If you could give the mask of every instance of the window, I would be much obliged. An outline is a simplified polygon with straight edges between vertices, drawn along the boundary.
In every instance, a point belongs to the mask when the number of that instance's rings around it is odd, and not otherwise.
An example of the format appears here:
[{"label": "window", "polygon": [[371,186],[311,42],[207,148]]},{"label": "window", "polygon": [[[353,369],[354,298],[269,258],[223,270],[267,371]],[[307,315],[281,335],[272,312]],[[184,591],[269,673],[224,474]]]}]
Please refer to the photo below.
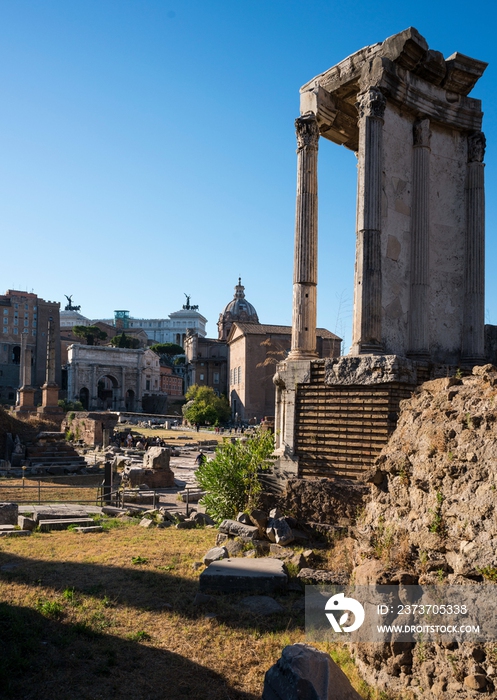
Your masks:
[{"label": "window", "polygon": [[16,315],[14,318],[14,325],[17,326],[18,324],[18,318]]},{"label": "window", "polygon": [[13,332],[14,334],[18,334],[18,328],[16,327],[14,327]]},{"label": "window", "polygon": [[238,369],[237,379],[237,383],[240,384],[241,382],[241,366],[239,366]]},{"label": "window", "polygon": [[25,310],[28,310],[29,308],[28,304],[25,304]]},{"label": "window", "polygon": [[24,321],[24,325],[25,327],[29,325],[29,322],[26,318]]},{"label": "window", "polygon": [[150,381],[148,378],[146,381],[146,390],[149,391],[150,389]]},{"label": "window", "polygon": [[4,326],[3,329],[3,333],[8,333],[9,331],[9,330],[8,326]]},{"label": "window", "polygon": [[219,372],[214,372],[213,375],[213,382],[214,384],[218,384],[219,382]]},{"label": "window", "polygon": [[4,317],[3,322],[4,325],[8,325],[8,318],[6,317]]},{"label": "window", "polygon": [[200,380],[203,381],[204,379],[204,374],[200,374],[199,377],[200,375]]},{"label": "window", "polygon": [[8,315],[9,312],[7,308],[5,308],[3,312],[4,315]]}]

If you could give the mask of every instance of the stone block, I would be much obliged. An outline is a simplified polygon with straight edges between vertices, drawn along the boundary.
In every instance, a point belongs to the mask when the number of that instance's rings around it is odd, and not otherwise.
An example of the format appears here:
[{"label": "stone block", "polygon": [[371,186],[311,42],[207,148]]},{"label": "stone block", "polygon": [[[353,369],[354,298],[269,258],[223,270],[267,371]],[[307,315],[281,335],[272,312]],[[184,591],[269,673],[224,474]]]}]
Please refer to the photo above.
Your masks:
[{"label": "stone block", "polygon": [[74,528],[74,531],[78,533],[83,534],[99,533],[103,532],[103,527],[99,525],[93,525],[95,526],[82,527],[78,527]]},{"label": "stone block", "polygon": [[207,566],[213,562],[223,559],[228,557],[228,550],[224,547],[213,547],[207,552],[203,558],[203,563]]},{"label": "stone block", "polygon": [[259,533],[259,529],[256,527],[244,524],[237,521],[226,519],[221,524],[219,527],[219,532],[233,536],[246,537],[250,539],[256,538]]},{"label": "stone block", "polygon": [[250,512],[249,516],[251,521],[253,525],[260,528],[261,532],[264,532],[267,524],[268,518],[267,514],[263,510],[255,509]]},{"label": "stone block", "polygon": [[155,470],[162,469],[169,469],[170,461],[170,452],[169,448],[157,447],[150,447],[145,454],[143,458],[143,465],[144,469],[151,469]]},{"label": "stone block", "polygon": [[19,537],[28,536],[32,534],[31,531],[25,530],[0,530],[0,537]]},{"label": "stone block", "polygon": [[215,591],[227,593],[238,592],[249,592],[272,593],[286,589],[287,577],[282,562],[275,559],[268,559],[237,558],[233,559],[226,559],[212,563],[200,574],[200,591]]},{"label": "stone block", "polygon": [[0,525],[5,524],[17,525],[18,519],[18,505],[14,503],[2,502],[0,505]]},{"label": "stone block", "polygon": [[58,530],[66,530],[71,525],[75,525],[81,527],[85,527],[94,525],[93,519],[89,518],[69,518],[65,519],[57,519],[43,520],[39,521],[39,527],[41,532],[48,532]]},{"label": "stone block", "polygon": [[142,518],[139,524],[141,527],[146,528],[152,528],[154,525],[155,524],[153,520],[149,518]]},{"label": "stone block", "polygon": [[34,519],[22,515],[18,515],[18,524],[22,530],[33,531],[36,526]]},{"label": "stone block", "polygon": [[354,689],[345,675],[329,655],[305,644],[294,644],[284,648],[280,659],[267,672],[265,676],[262,700],[361,700],[361,696]]}]

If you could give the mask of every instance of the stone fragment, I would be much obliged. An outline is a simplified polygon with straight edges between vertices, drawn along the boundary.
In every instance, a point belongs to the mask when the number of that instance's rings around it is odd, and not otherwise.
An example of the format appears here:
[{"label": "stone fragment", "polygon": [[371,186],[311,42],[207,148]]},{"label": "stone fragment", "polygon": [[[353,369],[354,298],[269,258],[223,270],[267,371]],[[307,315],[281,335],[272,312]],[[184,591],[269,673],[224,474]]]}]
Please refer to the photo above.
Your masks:
[{"label": "stone fragment", "polygon": [[205,565],[201,562],[197,562],[199,561],[192,563],[192,568],[195,572],[196,571],[202,568]]},{"label": "stone fragment", "polygon": [[276,558],[285,559],[292,557],[294,553],[292,549],[284,547],[280,545],[272,542],[269,546],[269,551],[271,555]]},{"label": "stone fragment", "polygon": [[263,510],[255,509],[250,512],[249,516],[251,521],[253,525],[258,527],[263,533],[265,529],[267,524],[268,519],[267,515]]},{"label": "stone fragment", "polygon": [[216,545],[218,546],[225,543],[228,539],[228,535],[224,534],[225,533],[218,532],[217,536],[216,537]]},{"label": "stone fragment", "polygon": [[298,554],[294,554],[292,558],[290,559],[290,563],[297,568],[299,572],[303,569],[307,567],[307,562],[305,557],[300,553],[296,553]]},{"label": "stone fragment", "polygon": [[146,469],[169,469],[170,459],[170,451],[168,448],[158,447],[149,447],[143,458],[143,467]]},{"label": "stone fragment", "polygon": [[228,557],[228,550],[224,547],[214,547],[207,552],[203,558],[203,563],[207,566],[213,562],[219,560],[223,559]]},{"label": "stone fragment", "polygon": [[256,538],[259,533],[258,528],[253,526],[247,525],[233,520],[225,519],[219,527],[219,531],[222,533],[234,536],[243,536],[252,539]]},{"label": "stone fragment", "polygon": [[236,519],[239,522],[244,524],[251,525],[251,520],[248,514],[244,512],[239,512]]},{"label": "stone fragment", "polygon": [[278,560],[267,558],[263,559],[259,558],[254,559],[242,558],[226,559],[212,563],[200,574],[200,590],[205,591],[209,590],[230,593],[236,591],[271,593],[285,589],[287,584],[287,576],[284,570],[283,563]]},{"label": "stone fragment", "polygon": [[307,568],[302,568],[296,577],[307,584],[323,584],[321,583],[340,585],[346,585],[349,581],[349,574],[345,572],[336,572],[324,570],[319,570]]},{"label": "stone fragment", "polygon": [[204,513],[197,512],[190,518],[198,525],[204,527],[210,525],[214,525],[214,522],[210,516]]},{"label": "stone fragment", "polygon": [[264,616],[283,612],[284,608],[275,600],[269,596],[250,596],[240,600],[239,605],[245,610],[255,615],[262,615]]},{"label": "stone fragment", "polygon": [[277,508],[273,508],[275,509],[270,510],[269,515],[269,519],[279,519],[283,517],[283,513]]},{"label": "stone fragment", "polygon": [[11,529],[13,530],[0,530],[0,537],[17,537],[28,536],[32,534],[31,531],[25,530],[17,530]]},{"label": "stone fragment", "polygon": [[284,518],[274,519],[270,522],[274,530],[276,543],[283,546],[290,543],[294,541],[292,530]]},{"label": "stone fragment", "polygon": [[93,525],[95,526],[82,527],[78,527],[74,528],[74,531],[78,533],[83,534],[99,533],[103,532],[103,527],[99,525]]},{"label": "stone fragment", "polygon": [[18,506],[16,503],[0,502],[0,525],[9,524],[13,525],[17,525],[18,521]]},{"label": "stone fragment", "polygon": [[176,525],[176,529],[194,529],[196,526],[196,522],[192,520],[187,520],[179,522]]},{"label": "stone fragment", "polygon": [[142,518],[139,524],[142,527],[146,528],[150,528],[154,526],[154,522],[152,519],[148,518]]},{"label": "stone fragment", "polygon": [[345,675],[329,655],[305,644],[294,644],[284,648],[280,659],[267,672],[265,676],[262,700],[361,700],[361,696],[356,692]]},{"label": "stone fragment", "polygon": [[482,690],[486,688],[487,683],[485,674],[473,674],[465,677],[463,683],[465,687],[474,690]]},{"label": "stone fragment", "polygon": [[244,547],[243,543],[237,539],[228,539],[225,543],[224,547],[225,547],[230,557],[235,557],[243,551]]}]

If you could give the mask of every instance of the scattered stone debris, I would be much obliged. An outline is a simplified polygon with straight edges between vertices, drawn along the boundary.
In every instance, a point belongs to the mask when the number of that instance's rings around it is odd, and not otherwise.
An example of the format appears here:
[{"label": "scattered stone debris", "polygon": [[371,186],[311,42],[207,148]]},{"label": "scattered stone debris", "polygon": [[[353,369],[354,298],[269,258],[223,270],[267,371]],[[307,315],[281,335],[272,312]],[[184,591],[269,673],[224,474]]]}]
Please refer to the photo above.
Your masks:
[{"label": "scattered stone debris", "polygon": [[270,593],[286,590],[288,578],[282,562],[278,560],[266,558],[255,559],[238,557],[233,559],[229,558],[213,562],[201,573],[199,582],[201,591],[223,592],[228,593],[239,591]]},{"label": "scattered stone debris", "polygon": [[250,596],[240,600],[239,605],[248,612],[252,614],[265,616],[280,613],[284,611],[284,608],[273,598],[269,596]]}]

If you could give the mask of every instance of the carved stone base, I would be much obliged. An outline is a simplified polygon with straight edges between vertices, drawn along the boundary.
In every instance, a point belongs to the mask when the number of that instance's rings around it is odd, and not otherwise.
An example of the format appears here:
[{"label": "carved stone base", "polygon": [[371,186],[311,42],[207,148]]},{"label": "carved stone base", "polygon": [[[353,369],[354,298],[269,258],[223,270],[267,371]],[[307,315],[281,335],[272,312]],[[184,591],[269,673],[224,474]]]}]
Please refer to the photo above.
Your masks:
[{"label": "carved stone base", "polygon": [[325,360],[325,385],[363,385],[382,384],[394,382],[400,382],[414,386],[417,382],[416,364],[407,358],[395,355],[361,355],[359,356],[348,356]]},{"label": "carved stone base", "polygon": [[45,384],[41,387],[42,391],[42,406],[37,409],[38,413],[43,415],[48,414],[52,415],[57,414],[59,415],[63,413],[63,409],[58,406],[59,394],[59,388],[57,384],[53,383],[54,384]]},{"label": "carved stone base", "polygon": [[16,413],[29,413],[37,411],[34,404],[35,389],[28,387],[22,387],[19,391],[19,401],[18,405],[14,409]]}]

